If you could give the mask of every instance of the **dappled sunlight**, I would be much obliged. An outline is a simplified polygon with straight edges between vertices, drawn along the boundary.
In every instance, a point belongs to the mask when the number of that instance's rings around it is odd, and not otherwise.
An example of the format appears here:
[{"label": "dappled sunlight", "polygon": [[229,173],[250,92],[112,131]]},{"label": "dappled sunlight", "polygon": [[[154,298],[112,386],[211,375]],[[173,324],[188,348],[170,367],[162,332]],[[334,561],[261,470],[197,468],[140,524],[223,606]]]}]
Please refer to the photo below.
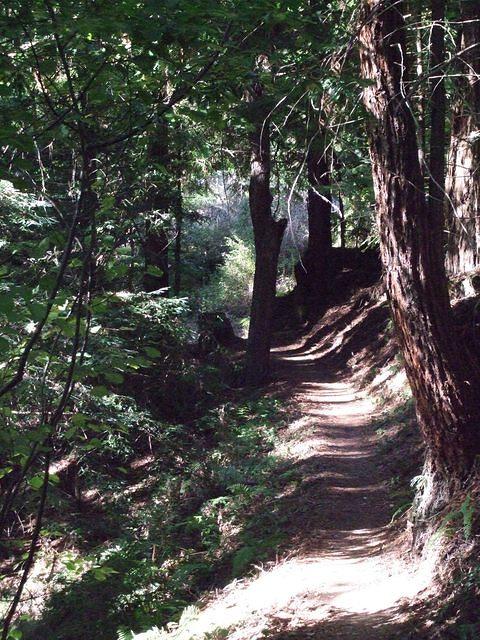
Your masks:
[{"label": "dappled sunlight", "polygon": [[340,556],[319,556],[289,560],[259,573],[249,581],[233,583],[222,592],[217,599],[202,611],[190,630],[193,638],[217,629],[238,628],[237,634],[228,637],[248,638],[259,637],[247,635],[253,619],[257,628],[259,621],[263,621],[263,628],[268,629],[271,622],[279,618],[287,621],[292,629],[304,624],[325,621],[333,612],[345,614],[371,614],[385,612],[414,598],[428,586],[431,578],[431,567],[426,565],[414,572],[408,570],[399,560],[386,556],[368,556],[376,543],[375,533],[370,530],[359,530],[350,533],[359,536],[359,547],[363,552],[362,556],[344,554]]},{"label": "dappled sunlight", "polygon": [[256,576],[240,581],[234,581],[208,603],[189,626],[189,638],[202,638],[218,629],[230,629],[228,637],[234,640],[252,640],[263,637],[264,632],[278,629],[279,623],[285,632],[318,627],[338,619],[362,626],[362,618],[374,616],[374,628],[380,628],[401,616],[402,607],[423,592],[431,582],[433,562],[411,568],[393,550],[389,528],[388,489],[379,458],[379,451],[372,424],[375,413],[374,403],[349,383],[321,376],[310,355],[297,351],[294,355],[278,352],[278,370],[295,381],[294,391],[302,416],[288,426],[285,442],[280,447],[282,455],[294,461],[301,476],[300,484],[278,497],[280,510],[301,515],[298,524],[290,517],[289,532],[298,548],[292,556],[266,567],[257,567]]}]

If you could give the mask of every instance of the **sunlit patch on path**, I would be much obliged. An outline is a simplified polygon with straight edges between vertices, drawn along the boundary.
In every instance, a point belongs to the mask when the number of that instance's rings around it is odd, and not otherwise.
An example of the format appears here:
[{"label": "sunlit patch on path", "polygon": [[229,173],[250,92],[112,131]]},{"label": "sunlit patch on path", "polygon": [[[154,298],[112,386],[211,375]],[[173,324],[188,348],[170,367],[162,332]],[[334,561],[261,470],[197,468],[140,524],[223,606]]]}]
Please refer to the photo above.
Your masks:
[{"label": "sunlit patch on path", "polygon": [[[233,640],[316,638],[341,639],[416,638],[404,633],[405,611],[431,583],[432,563],[408,564],[400,556],[388,527],[391,514],[387,481],[372,422],[375,412],[373,403],[347,381],[337,379],[317,365],[314,354],[304,354],[297,348],[277,351],[277,374],[288,383],[300,417],[290,425],[281,448],[300,472],[302,480],[299,488],[285,500],[292,513],[289,534],[292,550],[287,558],[258,571],[255,577],[232,583],[210,600],[190,625],[185,638],[202,638],[209,633]],[[214,634],[218,629],[229,629],[227,636]]]}]

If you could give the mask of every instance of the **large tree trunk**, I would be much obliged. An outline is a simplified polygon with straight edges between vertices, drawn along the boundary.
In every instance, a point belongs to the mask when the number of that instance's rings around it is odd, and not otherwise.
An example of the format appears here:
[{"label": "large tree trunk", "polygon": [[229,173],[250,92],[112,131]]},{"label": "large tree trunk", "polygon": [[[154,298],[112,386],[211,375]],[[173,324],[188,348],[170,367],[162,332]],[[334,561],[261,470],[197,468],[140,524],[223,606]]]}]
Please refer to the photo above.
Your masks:
[{"label": "large tree trunk", "polygon": [[452,273],[459,273],[471,270],[479,266],[480,236],[480,45],[480,5],[476,2],[465,0],[460,2],[461,18],[463,22],[459,48],[463,51],[457,64],[458,76],[455,84],[457,97],[453,105],[451,141],[448,162],[447,192],[448,196],[446,205],[448,229],[447,256],[447,269]]},{"label": "large tree trunk", "polygon": [[[430,138],[429,163],[429,210],[430,218],[434,220],[433,229],[442,236],[433,243],[440,250],[443,244],[445,177],[446,127],[446,99],[445,84],[443,70],[434,74],[429,83],[430,108]],[[443,63],[445,59],[445,0],[431,0],[431,17],[432,21],[431,36],[430,68],[434,68]]]},{"label": "large tree trunk", "polygon": [[[423,9],[418,0],[407,0],[407,10],[411,14],[412,30],[412,46],[414,41],[415,81],[423,78],[427,61],[425,57],[424,45],[423,41],[425,36],[424,22],[422,13]],[[414,93],[410,99],[415,111],[417,123],[418,134],[419,160],[422,173],[424,169],[427,153],[427,125],[426,121],[428,100],[425,82],[419,82]]]},{"label": "large tree trunk", "polygon": [[[286,220],[275,220],[271,208],[272,198],[270,190],[270,129],[268,118],[263,118],[258,119],[250,136],[251,154],[251,174],[249,188],[249,203],[254,235],[256,257],[255,262],[255,270],[245,368],[245,383],[251,385],[261,384],[267,377],[269,372],[273,317],[275,301],[278,259],[282,240],[286,225]],[[261,88],[257,86],[253,91],[253,103],[261,96]],[[257,114],[263,111],[252,104]]]},{"label": "large tree trunk", "polygon": [[302,261],[297,270],[298,284],[301,290],[304,304],[312,311],[316,310],[322,303],[328,293],[331,279],[331,268],[332,234],[331,221],[332,209],[330,187],[330,168],[327,155],[322,145],[314,141],[310,146],[307,157],[308,180],[309,184],[307,205],[308,219],[308,242],[306,251]]},{"label": "large tree trunk", "polygon": [[145,270],[143,278],[143,285],[146,292],[150,292],[162,290],[162,296],[168,296],[169,278],[169,258],[168,253],[169,239],[168,234],[164,228],[152,228],[151,222],[147,221],[145,238],[143,247],[144,251]]},{"label": "large tree trunk", "polygon": [[385,273],[386,286],[405,361],[406,369],[416,403],[417,414],[427,450],[429,477],[436,480],[435,489],[429,500],[438,500],[440,488],[451,489],[456,482],[467,474],[480,450],[480,374],[478,362],[472,358],[458,336],[453,325],[441,244],[441,220],[429,215],[419,162],[414,119],[404,95],[403,81],[407,79],[403,3],[396,0],[364,0],[363,24],[360,34],[360,54],[362,75],[370,84],[364,91],[364,102],[372,117],[370,128],[370,147],[382,257]]}]

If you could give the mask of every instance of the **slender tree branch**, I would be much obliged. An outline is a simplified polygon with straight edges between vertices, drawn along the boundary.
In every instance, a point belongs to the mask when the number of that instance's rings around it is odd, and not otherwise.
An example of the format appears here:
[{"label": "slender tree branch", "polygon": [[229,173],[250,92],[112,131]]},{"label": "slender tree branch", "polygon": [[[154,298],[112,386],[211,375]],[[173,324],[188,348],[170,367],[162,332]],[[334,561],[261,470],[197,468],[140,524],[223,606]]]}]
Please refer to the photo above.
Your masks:
[{"label": "slender tree branch", "polygon": [[7,640],[13,618],[15,614],[31,569],[34,561],[36,549],[39,541],[48,492],[48,485],[50,477],[50,469],[51,448],[49,448],[45,455],[43,478],[40,499],[37,511],[37,516],[27,557],[24,566],[22,576],[14,597],[6,615],[4,621],[1,640]]}]

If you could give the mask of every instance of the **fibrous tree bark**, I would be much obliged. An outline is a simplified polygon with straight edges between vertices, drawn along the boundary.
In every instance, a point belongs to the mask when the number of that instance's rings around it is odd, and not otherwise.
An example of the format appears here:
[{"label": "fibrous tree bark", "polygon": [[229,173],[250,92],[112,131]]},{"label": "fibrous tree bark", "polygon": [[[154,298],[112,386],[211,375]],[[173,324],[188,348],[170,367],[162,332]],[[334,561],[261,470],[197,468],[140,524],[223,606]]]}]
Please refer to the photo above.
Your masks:
[{"label": "fibrous tree bark", "polygon": [[369,129],[371,157],[381,249],[387,291],[416,406],[420,426],[427,449],[426,477],[432,479],[434,489],[425,500],[424,509],[429,509],[438,501],[443,490],[447,492],[468,473],[480,449],[480,375],[478,363],[465,348],[453,325],[441,244],[441,220],[431,216],[425,196],[419,160],[414,118],[407,100],[403,84],[407,78],[405,42],[404,3],[397,0],[364,0],[362,25],[359,38],[362,77],[370,84],[364,89],[364,103],[371,116]]},{"label": "fibrous tree bark", "polygon": [[460,0],[461,33],[456,71],[455,86],[456,98],[453,105],[451,129],[451,140],[448,158],[447,191],[448,198],[446,203],[448,235],[447,250],[447,269],[454,274],[469,271],[479,266],[480,238],[480,5],[476,1]]},{"label": "fibrous tree bark", "polygon": [[245,367],[245,384],[256,385],[262,383],[267,377],[269,372],[273,317],[275,302],[278,259],[281,245],[287,221],[284,219],[276,220],[272,211],[272,197],[270,189],[271,160],[270,147],[270,124],[267,111],[262,107],[263,90],[260,83],[256,83],[248,90],[249,110],[252,117],[252,130],[249,137],[251,157],[250,167],[249,204],[254,236],[255,252],[255,269]]},{"label": "fibrous tree bark", "polygon": [[[425,8],[416,0],[407,0],[407,10],[412,17],[412,34],[411,38],[414,49],[414,53],[415,79],[418,80],[424,77],[425,68],[428,64],[425,51],[424,42],[426,31],[424,27],[424,19],[423,14]],[[416,113],[420,165],[423,172],[425,165],[425,160],[427,153],[427,141],[426,137],[427,127],[427,106],[428,102],[427,89],[427,83],[423,82],[417,82],[414,93],[411,97],[411,101]]]},{"label": "fibrous tree bark", "polygon": [[[428,163],[428,201],[430,218],[435,220],[431,230],[441,234],[441,238],[435,240],[433,244],[439,250],[443,250],[444,205],[445,195],[445,173],[446,133],[446,98],[445,81],[443,68],[436,72],[434,71],[429,81],[430,115],[430,145]],[[445,59],[445,20],[446,0],[431,0],[431,18],[432,22],[430,44],[430,66],[432,70],[441,66]]]},{"label": "fibrous tree bark", "polygon": [[314,138],[310,144],[307,154],[307,166],[309,186],[307,200],[308,224],[308,244],[302,261],[297,268],[298,285],[302,290],[303,303],[311,310],[316,310],[328,294],[331,272],[332,231],[331,224],[332,208],[330,186],[330,158],[321,139]]}]

